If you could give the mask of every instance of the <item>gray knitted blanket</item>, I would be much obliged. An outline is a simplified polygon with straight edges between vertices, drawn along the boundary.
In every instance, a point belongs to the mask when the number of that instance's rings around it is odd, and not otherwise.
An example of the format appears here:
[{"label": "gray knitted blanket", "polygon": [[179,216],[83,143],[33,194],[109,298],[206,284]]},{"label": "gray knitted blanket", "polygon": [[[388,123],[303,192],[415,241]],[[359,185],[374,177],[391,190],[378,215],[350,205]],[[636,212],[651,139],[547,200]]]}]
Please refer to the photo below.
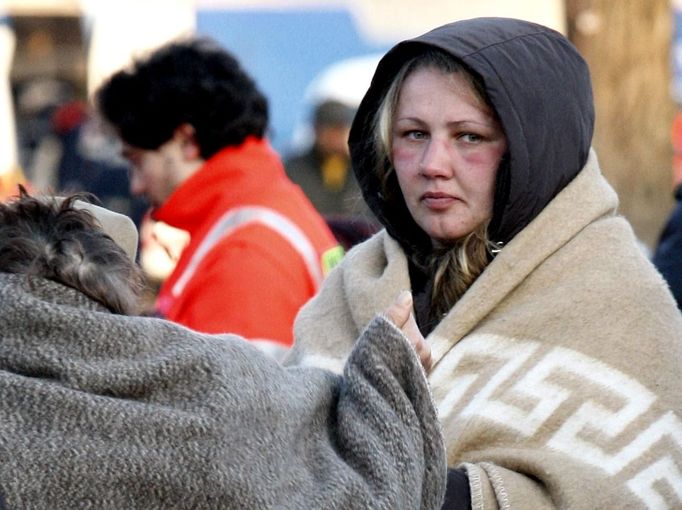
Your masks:
[{"label": "gray knitted blanket", "polygon": [[399,330],[379,315],[363,333],[341,376],[315,368],[284,368],[238,337],[202,335],[163,320],[113,315],[74,289],[45,280],[0,272],[0,488],[9,509],[146,509],[269,508],[300,509],[383,508],[388,509],[439,508],[442,500],[446,468],[442,438],[430,394],[416,356]]}]

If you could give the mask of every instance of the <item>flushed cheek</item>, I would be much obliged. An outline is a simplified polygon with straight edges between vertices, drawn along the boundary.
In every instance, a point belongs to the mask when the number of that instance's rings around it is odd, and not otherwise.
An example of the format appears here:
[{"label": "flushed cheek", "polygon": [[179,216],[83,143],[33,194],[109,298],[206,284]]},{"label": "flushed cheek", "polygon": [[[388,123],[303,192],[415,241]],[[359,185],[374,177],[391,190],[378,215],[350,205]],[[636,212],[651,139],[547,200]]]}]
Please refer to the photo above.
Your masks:
[{"label": "flushed cheek", "polygon": [[480,150],[480,149],[465,151],[461,151],[460,155],[463,164],[470,168],[483,169],[496,168],[503,153],[504,147],[496,148],[490,147],[485,150]]},{"label": "flushed cheek", "polygon": [[419,173],[419,154],[413,150],[407,149],[394,148],[391,159],[397,176],[401,184],[418,175]]},{"label": "flushed cheek", "polygon": [[394,149],[392,156],[393,165],[397,172],[404,174],[414,171],[418,168],[418,161],[417,156],[414,151],[403,149]]}]

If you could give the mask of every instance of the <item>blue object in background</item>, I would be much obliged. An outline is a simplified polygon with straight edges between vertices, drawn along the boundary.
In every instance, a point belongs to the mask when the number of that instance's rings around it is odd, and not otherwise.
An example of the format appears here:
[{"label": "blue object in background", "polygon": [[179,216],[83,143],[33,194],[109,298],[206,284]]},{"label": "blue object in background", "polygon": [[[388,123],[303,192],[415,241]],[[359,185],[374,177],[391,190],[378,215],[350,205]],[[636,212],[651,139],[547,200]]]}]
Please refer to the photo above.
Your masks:
[{"label": "blue object in background", "polygon": [[254,78],[270,103],[270,138],[275,148],[284,155],[289,149],[295,124],[303,116],[307,116],[312,106],[305,103],[304,92],[311,81],[328,65],[347,58],[387,51],[391,45],[378,45],[364,40],[356,28],[353,18],[347,10],[339,9],[310,10],[302,9],[273,11],[261,9],[217,10],[201,10],[197,12],[197,34],[211,36],[237,57],[245,68]]}]

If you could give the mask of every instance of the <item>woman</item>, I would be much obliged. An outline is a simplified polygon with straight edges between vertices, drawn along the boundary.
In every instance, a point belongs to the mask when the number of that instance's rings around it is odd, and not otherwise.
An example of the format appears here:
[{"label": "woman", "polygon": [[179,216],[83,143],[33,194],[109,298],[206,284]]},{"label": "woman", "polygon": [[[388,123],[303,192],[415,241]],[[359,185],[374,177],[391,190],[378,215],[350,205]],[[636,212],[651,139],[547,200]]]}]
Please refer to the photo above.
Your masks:
[{"label": "woman", "polygon": [[616,213],[618,198],[601,174],[591,143],[595,115],[587,65],[566,38],[551,29],[517,19],[486,18],[454,22],[396,46],[382,59],[355,118],[349,141],[354,167],[366,200],[386,229],[350,252],[319,293],[300,313],[295,326],[296,343],[285,363],[318,365],[338,369],[363,327],[401,288],[413,290],[416,320],[432,350],[432,369],[429,376],[444,431],[449,465],[447,508],[673,508],[682,504],[679,462],[682,457],[682,387],[678,374],[682,361],[682,319],[662,279],[638,247],[630,225]]},{"label": "woman", "polygon": [[335,509],[439,508],[443,498],[446,468],[442,437],[422,366],[396,325],[409,330],[410,294],[404,294],[364,331],[341,377],[316,368],[287,369],[235,335],[204,335],[161,319],[132,316],[141,287],[140,269],[134,264],[136,231],[130,219],[70,197],[61,202],[22,195],[15,200],[0,204],[0,460],[0,504],[13,509],[151,509],[306,508]]}]

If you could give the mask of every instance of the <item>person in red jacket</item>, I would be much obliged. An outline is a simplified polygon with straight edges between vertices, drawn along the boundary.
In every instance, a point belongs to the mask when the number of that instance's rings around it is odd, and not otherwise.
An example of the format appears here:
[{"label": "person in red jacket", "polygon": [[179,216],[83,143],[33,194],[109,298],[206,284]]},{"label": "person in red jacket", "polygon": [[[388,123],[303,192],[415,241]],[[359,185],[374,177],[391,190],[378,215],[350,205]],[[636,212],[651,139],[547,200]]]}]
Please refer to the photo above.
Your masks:
[{"label": "person in red jacket", "polygon": [[132,164],[131,193],[147,197],[152,207],[152,218],[189,232],[190,240],[169,277],[163,282],[156,301],[156,311],[165,318],[207,333],[233,332],[250,339],[274,342],[281,347],[293,342],[292,323],[300,307],[315,294],[324,275],[344,254],[325,222],[299,188],[287,178],[280,158],[267,140],[268,110],[266,98],[232,55],[211,39],[195,37],[170,42],[110,77],[97,91],[94,100],[106,123],[114,129],[121,140],[123,156]]}]

